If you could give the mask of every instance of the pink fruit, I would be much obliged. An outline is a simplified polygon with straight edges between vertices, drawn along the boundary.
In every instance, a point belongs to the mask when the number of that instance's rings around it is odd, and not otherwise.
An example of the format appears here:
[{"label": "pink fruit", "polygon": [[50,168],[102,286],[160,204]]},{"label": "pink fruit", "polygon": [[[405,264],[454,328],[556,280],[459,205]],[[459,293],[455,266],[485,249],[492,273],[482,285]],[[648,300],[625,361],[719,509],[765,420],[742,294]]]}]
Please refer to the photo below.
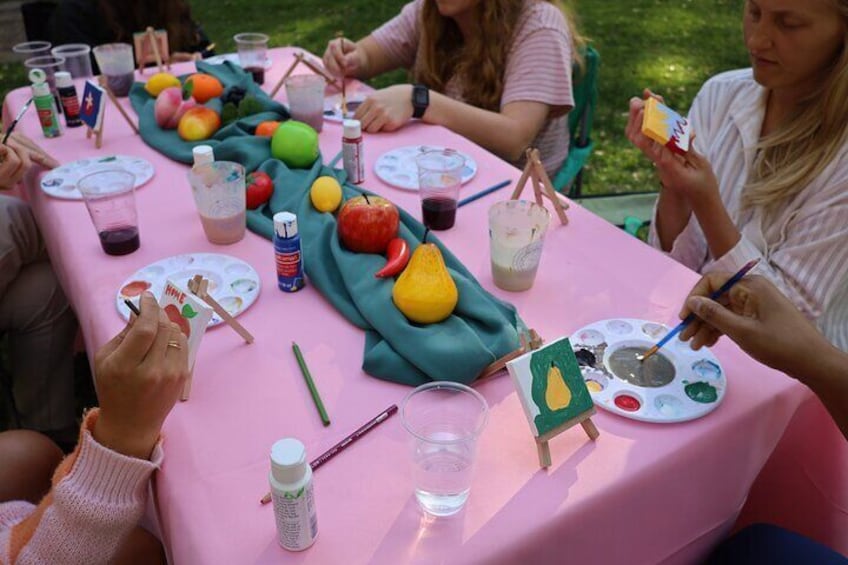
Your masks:
[{"label": "pink fruit", "polygon": [[194,99],[182,100],[183,93],[181,87],[170,87],[161,91],[157,97],[154,106],[154,117],[158,126],[164,129],[173,129],[177,128],[180,118],[190,109],[198,106]]}]

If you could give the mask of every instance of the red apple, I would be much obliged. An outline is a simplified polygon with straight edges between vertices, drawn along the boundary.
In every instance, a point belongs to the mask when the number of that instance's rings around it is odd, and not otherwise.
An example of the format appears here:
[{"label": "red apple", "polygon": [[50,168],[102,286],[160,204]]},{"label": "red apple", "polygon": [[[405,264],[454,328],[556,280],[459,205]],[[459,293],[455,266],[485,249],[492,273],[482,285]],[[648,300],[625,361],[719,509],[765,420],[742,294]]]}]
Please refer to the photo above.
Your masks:
[{"label": "red apple", "polygon": [[190,323],[180,312],[177,306],[173,304],[169,304],[164,307],[164,311],[170,321],[176,324],[180,327],[182,333],[188,338],[190,335]]},{"label": "red apple", "polygon": [[360,195],[347,200],[343,205],[338,214],[338,231],[342,244],[350,250],[356,252],[381,254],[385,252],[390,241],[397,236],[399,221],[399,212],[393,204],[384,198],[377,196],[370,196]]},{"label": "red apple", "polygon": [[196,141],[208,139],[218,130],[221,124],[220,116],[212,109],[202,106],[189,109],[180,119],[178,126],[178,134],[183,140],[190,141]]}]

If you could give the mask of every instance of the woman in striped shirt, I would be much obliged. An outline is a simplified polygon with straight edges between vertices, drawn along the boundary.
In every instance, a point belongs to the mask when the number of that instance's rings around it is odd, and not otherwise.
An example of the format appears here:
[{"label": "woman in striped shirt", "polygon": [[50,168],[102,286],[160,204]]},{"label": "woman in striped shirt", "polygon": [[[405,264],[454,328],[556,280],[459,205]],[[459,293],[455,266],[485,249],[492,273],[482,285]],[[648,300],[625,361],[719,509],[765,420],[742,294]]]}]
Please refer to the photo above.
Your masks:
[{"label": "woman in striped shirt", "polygon": [[695,137],[691,151],[683,158],[641,135],[644,100],[631,99],[627,136],[656,166],[662,186],[655,213],[650,242],[696,271],[736,271],[750,259],[761,258],[756,271],[768,278],[843,351],[848,349],[848,80],[848,0],[746,0],[743,32],[753,68],[723,73],[707,81],[693,103],[689,117]]},{"label": "woman in striped shirt", "polygon": [[334,74],[366,79],[397,68],[411,69],[415,84],[396,85],[374,92],[355,112],[367,132],[396,130],[413,118],[444,126],[473,141],[508,161],[522,165],[524,150],[530,146],[538,147],[544,167],[551,174],[557,171],[568,154],[567,112],[573,107],[571,82],[572,62],[577,36],[560,0],[415,0],[405,5],[400,14],[361,40],[335,39],[329,43],[323,58],[325,66]]}]

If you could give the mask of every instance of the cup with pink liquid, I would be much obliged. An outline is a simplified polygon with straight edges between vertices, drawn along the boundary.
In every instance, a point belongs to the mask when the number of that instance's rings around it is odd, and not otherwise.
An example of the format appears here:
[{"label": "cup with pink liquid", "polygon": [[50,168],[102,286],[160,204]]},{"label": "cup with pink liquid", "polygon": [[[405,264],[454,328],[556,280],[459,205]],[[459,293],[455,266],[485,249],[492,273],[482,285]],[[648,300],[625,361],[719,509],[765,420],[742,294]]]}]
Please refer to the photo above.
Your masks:
[{"label": "cup with pink liquid", "polygon": [[216,161],[195,166],[189,171],[188,175],[194,198],[206,237],[212,244],[227,245],[239,241],[244,237],[246,225],[245,171],[243,166],[235,162]]}]

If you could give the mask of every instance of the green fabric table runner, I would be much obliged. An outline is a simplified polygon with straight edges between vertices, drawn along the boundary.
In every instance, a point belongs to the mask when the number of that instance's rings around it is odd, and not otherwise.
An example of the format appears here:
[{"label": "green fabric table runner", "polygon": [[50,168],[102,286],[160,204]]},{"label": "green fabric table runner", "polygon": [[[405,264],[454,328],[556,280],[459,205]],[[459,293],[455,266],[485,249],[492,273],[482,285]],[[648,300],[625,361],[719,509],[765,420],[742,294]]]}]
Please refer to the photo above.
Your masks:
[{"label": "green fabric table runner", "polygon": [[[444,322],[424,326],[409,322],[392,302],[393,279],[377,279],[374,274],[386,261],[382,255],[354,253],[344,248],[337,237],[335,215],[319,212],[312,207],[308,191],[318,176],[334,176],[342,186],[345,200],[362,193],[373,194],[349,183],[345,172],[325,166],[321,157],[308,169],[290,168],[270,155],[270,144],[267,138],[256,137],[250,134],[259,122],[268,119],[287,119],[286,108],[273,101],[253,83],[249,74],[232,64],[212,65],[198,62],[198,70],[218,77],[226,88],[236,84],[246,87],[257,97],[267,111],[238,121],[218,131],[212,139],[201,142],[183,142],[173,130],[160,130],[153,119],[153,100],[138,82],[133,88],[130,98],[139,116],[141,137],[151,146],[170,158],[187,163],[192,161],[191,150],[194,145],[205,143],[213,146],[216,160],[240,161],[248,171],[263,170],[273,178],[276,189],[270,201],[256,210],[247,210],[247,228],[270,240],[273,236],[273,213],[285,210],[297,214],[307,283],[313,286],[349,321],[366,332],[363,367],[366,373],[382,379],[414,386],[432,380],[449,380],[466,383],[473,381],[487,365],[519,347],[519,328],[524,328],[513,307],[488,293],[454,255],[431,233],[427,240],[438,245],[459,291],[459,301],[453,314]],[[415,249],[425,233],[422,224],[401,209],[399,234]],[[206,104],[213,107],[221,103],[215,99]]]}]

